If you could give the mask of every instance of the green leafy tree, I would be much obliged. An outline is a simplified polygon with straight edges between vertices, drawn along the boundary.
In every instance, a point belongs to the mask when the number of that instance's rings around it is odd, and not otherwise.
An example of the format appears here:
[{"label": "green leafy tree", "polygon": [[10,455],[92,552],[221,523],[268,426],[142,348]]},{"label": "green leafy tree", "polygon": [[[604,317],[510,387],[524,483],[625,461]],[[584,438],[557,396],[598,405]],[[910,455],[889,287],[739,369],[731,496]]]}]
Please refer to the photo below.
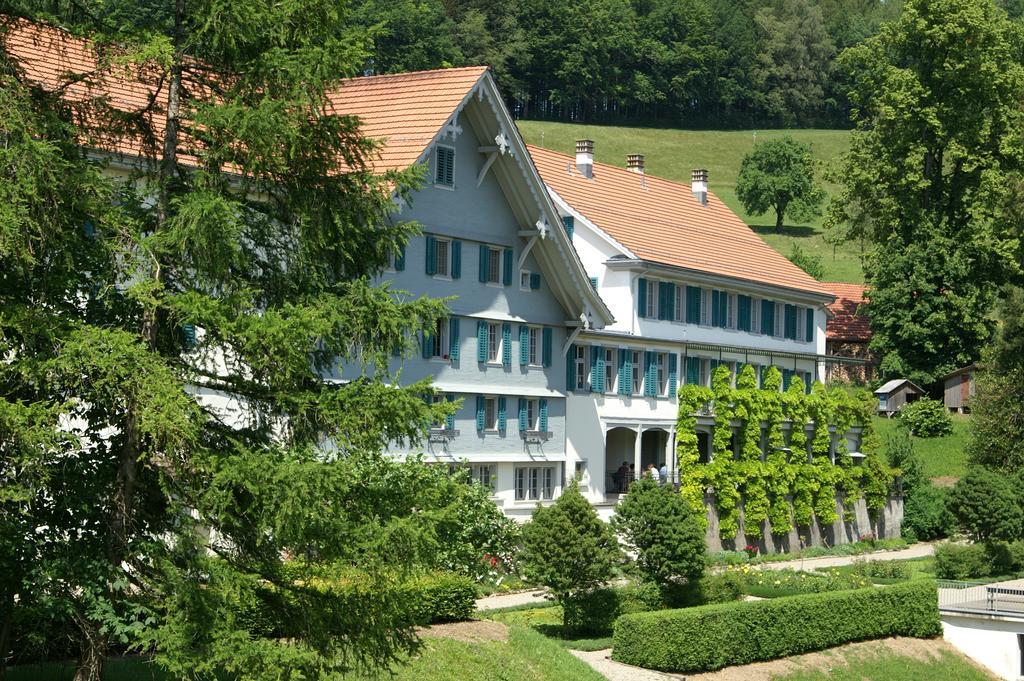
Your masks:
[{"label": "green leafy tree", "polygon": [[621,551],[610,527],[599,518],[592,505],[580,494],[577,482],[573,480],[555,503],[549,507],[538,507],[532,518],[523,528],[523,545],[520,561],[525,576],[532,582],[546,586],[563,606],[565,628],[571,629],[576,623],[572,621],[570,613],[574,605],[612,578],[614,568],[621,557]]},{"label": "green leafy tree", "polygon": [[949,498],[949,507],[959,526],[976,541],[1013,541],[1021,538],[1024,533],[1024,511],[1021,506],[1019,492],[1015,489],[1014,481],[1003,475],[980,466],[972,466],[953,488]]},{"label": "green leafy tree", "polygon": [[825,272],[821,257],[812,254],[802,249],[798,244],[794,243],[790,253],[787,257],[791,262],[799,267],[816,280],[821,280],[824,278]]},{"label": "green leafy tree", "polygon": [[953,430],[952,420],[943,402],[927,397],[922,397],[914,402],[903,406],[899,412],[900,426],[908,431],[912,436],[924,438],[942,437],[951,434]]},{"label": "green leafy tree", "polygon": [[[353,28],[344,5],[318,0],[265,4],[199,0],[193,3],[101,3],[99,7],[55,4],[62,24],[103,41],[98,71],[79,75],[103,87],[111,61],[130,71],[143,68],[158,95],[138,102],[139,109],[114,110],[106,100],[63,101],[28,88],[14,53],[0,49],[0,124],[5,142],[0,153],[0,466],[1,540],[18,568],[4,575],[3,604],[42,601],[74,623],[81,649],[77,679],[96,681],[110,646],[155,650],[159,664],[182,677],[227,672],[235,678],[326,677],[349,669],[385,666],[416,647],[403,581],[406,572],[433,565],[444,526],[403,499],[392,484],[405,479],[381,453],[391,442],[415,442],[451,406],[424,404],[427,382],[397,388],[386,367],[393,348],[404,348],[446,312],[441,301],[406,299],[369,282],[417,226],[392,219],[393,194],[407,196],[418,180],[418,170],[378,174],[371,165],[379,145],[361,134],[357,119],[335,115],[326,95],[342,77],[361,73],[370,46],[366,30]],[[77,143],[110,144],[119,139],[139,142],[146,158],[124,183],[109,179]],[[351,382],[324,382],[341,363],[351,367]]]},{"label": "green leafy tree", "polygon": [[824,192],[815,182],[814,161],[809,147],[789,136],[758,143],[753,150],[744,157],[737,180],[736,192],[746,211],[757,216],[774,209],[776,217],[775,228],[777,233],[781,232],[787,213],[791,218],[806,219],[818,214],[824,198]]},{"label": "green leafy tree", "polygon": [[612,527],[622,538],[628,548],[637,554],[637,567],[645,579],[660,585],[667,585],[685,580],[695,580],[702,575],[705,565],[705,549],[703,524],[681,495],[670,485],[661,485],[646,477],[631,486],[629,492],[616,508],[612,521]]},{"label": "green leafy tree", "polygon": [[850,83],[849,96],[854,108],[852,144],[837,173],[844,187],[829,211],[829,225],[854,224],[851,237],[863,230],[871,244],[864,267],[871,288],[867,310],[873,329],[872,349],[881,356],[881,374],[930,382],[947,371],[974,361],[991,334],[988,314],[999,285],[1019,267],[1019,247],[1012,221],[1006,219],[1006,199],[1020,170],[1022,113],[1018,99],[1024,80],[1019,54],[1021,29],[989,0],[909,0],[898,20],[884,26],[879,34],[842,53],[839,62]]}]

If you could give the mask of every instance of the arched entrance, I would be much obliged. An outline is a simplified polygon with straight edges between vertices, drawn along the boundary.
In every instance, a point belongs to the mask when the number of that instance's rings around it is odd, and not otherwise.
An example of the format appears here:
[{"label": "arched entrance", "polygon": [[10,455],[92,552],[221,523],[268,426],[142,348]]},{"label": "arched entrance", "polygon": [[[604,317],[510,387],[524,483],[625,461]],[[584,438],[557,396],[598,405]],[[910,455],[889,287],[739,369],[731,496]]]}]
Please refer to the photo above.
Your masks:
[{"label": "arched entrance", "polygon": [[671,463],[668,459],[668,443],[670,434],[666,430],[659,428],[653,428],[643,430],[641,437],[641,474],[647,471],[650,464],[659,471],[664,464],[667,468]]}]

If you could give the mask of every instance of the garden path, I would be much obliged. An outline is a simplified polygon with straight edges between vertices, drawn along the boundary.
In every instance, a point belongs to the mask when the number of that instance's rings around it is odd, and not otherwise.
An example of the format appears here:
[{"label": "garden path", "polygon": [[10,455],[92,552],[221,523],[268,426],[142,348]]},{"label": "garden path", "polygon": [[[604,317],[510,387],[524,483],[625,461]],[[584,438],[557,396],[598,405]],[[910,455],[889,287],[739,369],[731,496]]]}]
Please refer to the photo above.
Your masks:
[{"label": "garden path", "polygon": [[882,551],[851,556],[827,556],[785,561],[768,562],[752,565],[751,568],[766,569],[777,569],[818,570],[849,565],[859,560],[882,560],[887,561],[920,558],[934,555],[935,544],[921,542],[904,549],[893,551]]},{"label": "garden path", "polygon": [[493,594],[476,600],[476,610],[489,610],[527,605],[531,604],[539,606],[545,605],[549,602],[544,599],[546,590],[540,589],[507,594]]},{"label": "garden path", "polygon": [[589,651],[569,650],[573,655],[587,663],[590,667],[610,681],[665,681],[669,679],[687,679],[684,675],[669,674],[616,662],[610,659],[611,649]]}]

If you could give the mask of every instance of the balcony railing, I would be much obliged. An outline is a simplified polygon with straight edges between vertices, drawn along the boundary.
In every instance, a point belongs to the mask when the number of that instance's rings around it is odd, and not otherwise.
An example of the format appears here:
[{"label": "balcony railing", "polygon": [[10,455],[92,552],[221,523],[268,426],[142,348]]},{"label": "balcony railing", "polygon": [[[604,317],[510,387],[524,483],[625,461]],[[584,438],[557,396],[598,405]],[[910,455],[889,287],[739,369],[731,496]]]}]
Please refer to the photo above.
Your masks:
[{"label": "balcony railing", "polygon": [[938,580],[938,602],[940,611],[947,613],[957,613],[1024,617],[1024,581],[1016,580],[1011,582],[989,583],[966,581]]}]

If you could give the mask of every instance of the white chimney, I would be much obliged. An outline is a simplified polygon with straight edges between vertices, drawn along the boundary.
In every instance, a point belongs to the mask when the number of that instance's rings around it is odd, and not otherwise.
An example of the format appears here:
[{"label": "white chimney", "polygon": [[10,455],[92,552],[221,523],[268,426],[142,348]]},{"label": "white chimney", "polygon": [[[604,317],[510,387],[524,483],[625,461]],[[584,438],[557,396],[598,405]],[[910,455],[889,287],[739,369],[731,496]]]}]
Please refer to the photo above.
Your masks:
[{"label": "white chimney", "polygon": [[692,179],[691,184],[692,192],[702,205],[707,205],[708,181],[708,171],[705,169],[696,169],[692,171]]},{"label": "white chimney", "polygon": [[594,144],[593,140],[576,140],[576,167],[580,174],[589,179],[593,177],[594,149]]},{"label": "white chimney", "polygon": [[627,157],[627,169],[632,172],[643,175],[645,171],[645,157],[641,154],[629,154]]}]

